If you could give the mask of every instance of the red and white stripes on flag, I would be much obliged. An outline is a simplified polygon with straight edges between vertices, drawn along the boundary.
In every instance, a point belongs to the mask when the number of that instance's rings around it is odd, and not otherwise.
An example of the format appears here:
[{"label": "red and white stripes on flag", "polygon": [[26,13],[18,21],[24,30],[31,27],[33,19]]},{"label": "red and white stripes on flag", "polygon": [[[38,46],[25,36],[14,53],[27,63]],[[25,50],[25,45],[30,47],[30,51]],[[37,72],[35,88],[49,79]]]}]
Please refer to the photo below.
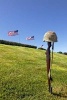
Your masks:
[{"label": "red and white stripes on flag", "polygon": [[32,37],[27,37],[26,40],[34,40],[34,36],[30,36]]},{"label": "red and white stripes on flag", "polygon": [[18,35],[18,30],[14,30],[16,31],[10,31],[8,32],[8,36],[13,36]]}]

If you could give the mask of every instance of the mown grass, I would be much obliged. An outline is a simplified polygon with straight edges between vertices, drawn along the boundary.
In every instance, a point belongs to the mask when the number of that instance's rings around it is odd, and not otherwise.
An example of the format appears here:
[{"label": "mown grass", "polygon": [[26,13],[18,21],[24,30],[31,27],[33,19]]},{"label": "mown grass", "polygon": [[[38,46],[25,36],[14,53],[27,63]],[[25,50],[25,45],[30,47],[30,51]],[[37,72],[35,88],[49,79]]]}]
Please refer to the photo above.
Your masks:
[{"label": "mown grass", "polygon": [[12,46],[4,45],[0,44],[0,100],[66,100],[67,98],[67,56],[62,54],[54,53],[54,59],[53,63],[51,67],[51,71],[53,79],[52,85],[53,89],[53,94],[50,94],[48,91],[47,77],[46,66],[46,60],[45,51],[43,50],[34,49],[30,48],[16,46]]}]

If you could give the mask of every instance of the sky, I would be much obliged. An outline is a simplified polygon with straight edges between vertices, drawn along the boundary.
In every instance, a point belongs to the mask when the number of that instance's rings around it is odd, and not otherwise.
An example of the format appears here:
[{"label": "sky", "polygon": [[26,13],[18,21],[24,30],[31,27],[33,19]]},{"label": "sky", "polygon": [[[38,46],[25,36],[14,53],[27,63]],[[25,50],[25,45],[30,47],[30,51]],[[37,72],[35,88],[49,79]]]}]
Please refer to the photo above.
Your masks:
[{"label": "sky", "polygon": [[[0,0],[0,39],[3,40],[11,41],[15,42],[19,42],[25,44],[34,45],[38,47],[40,47],[42,44],[45,49],[47,48],[47,43],[45,42],[43,42],[43,38],[44,34],[48,31],[54,31],[56,34],[58,38],[58,42],[55,43],[54,50],[56,52],[62,51],[63,52],[67,52],[67,0]],[[13,30],[18,30],[18,34],[20,35],[12,36],[8,36],[8,32],[11,31],[15,31]],[[30,36],[34,36],[35,39],[33,40],[25,40],[27,39],[25,38]]]}]

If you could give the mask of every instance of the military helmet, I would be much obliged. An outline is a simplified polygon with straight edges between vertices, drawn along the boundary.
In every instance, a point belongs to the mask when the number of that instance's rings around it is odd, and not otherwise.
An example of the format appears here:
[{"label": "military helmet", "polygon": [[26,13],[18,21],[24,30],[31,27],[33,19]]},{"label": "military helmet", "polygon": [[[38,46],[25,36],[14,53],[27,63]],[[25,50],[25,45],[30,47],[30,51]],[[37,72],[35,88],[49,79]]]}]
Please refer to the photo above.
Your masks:
[{"label": "military helmet", "polygon": [[43,42],[46,42],[44,41],[49,42],[57,42],[57,36],[55,32],[49,31],[44,34]]}]

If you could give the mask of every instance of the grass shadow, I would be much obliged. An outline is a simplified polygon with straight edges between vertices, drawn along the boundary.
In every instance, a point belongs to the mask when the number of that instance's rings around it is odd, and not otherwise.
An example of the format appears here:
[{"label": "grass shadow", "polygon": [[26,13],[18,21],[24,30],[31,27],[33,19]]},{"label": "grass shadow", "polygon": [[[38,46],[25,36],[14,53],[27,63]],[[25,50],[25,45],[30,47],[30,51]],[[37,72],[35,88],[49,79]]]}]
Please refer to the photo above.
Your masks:
[{"label": "grass shadow", "polygon": [[67,96],[63,94],[59,93],[54,93],[53,91],[52,95],[59,97],[67,98]]}]

